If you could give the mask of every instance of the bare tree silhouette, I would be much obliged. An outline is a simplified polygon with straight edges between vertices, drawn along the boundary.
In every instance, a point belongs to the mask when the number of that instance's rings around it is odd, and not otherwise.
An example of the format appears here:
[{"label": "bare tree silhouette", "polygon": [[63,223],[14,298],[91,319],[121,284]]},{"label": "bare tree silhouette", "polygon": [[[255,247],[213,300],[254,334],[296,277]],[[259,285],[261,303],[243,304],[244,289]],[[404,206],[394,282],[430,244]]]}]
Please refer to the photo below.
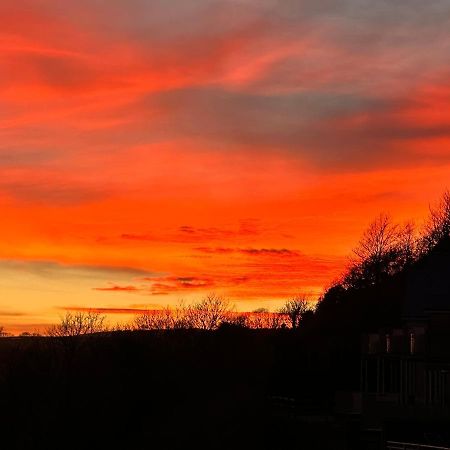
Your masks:
[{"label": "bare tree silhouette", "polygon": [[182,300],[179,304],[174,307],[170,307],[168,306],[162,309],[156,310],[149,310],[137,315],[129,328],[136,330],[146,330],[183,329],[195,327],[189,322],[191,321],[190,316],[189,307],[186,307]]},{"label": "bare tree silhouette", "polygon": [[430,212],[429,217],[424,227],[420,243],[420,249],[421,253],[426,253],[430,251],[440,242],[445,238],[450,237],[450,191],[446,190],[443,194],[438,204],[434,207],[430,207]]},{"label": "bare tree silhouette", "polygon": [[254,310],[248,319],[250,329],[251,328],[258,329],[269,328],[267,319],[269,314],[269,311],[265,308],[257,308],[259,309]]},{"label": "bare tree silhouette", "polygon": [[192,328],[212,330],[217,328],[223,324],[227,324],[243,328],[262,329],[277,329],[287,325],[286,315],[279,312],[270,312],[265,308],[260,308],[250,313],[244,312],[235,312],[233,307],[227,300],[215,294],[210,294],[202,300],[192,305],[186,305],[182,302],[176,307],[167,307],[160,310],[149,310],[139,314],[135,317],[131,324],[125,327],[119,327],[118,330],[153,330],[186,329]]},{"label": "bare tree silhouette", "polygon": [[61,319],[60,323],[52,326],[47,331],[47,335],[54,337],[72,337],[102,332],[107,331],[106,320],[106,316],[99,314],[98,312],[67,312]]},{"label": "bare tree silhouette", "polygon": [[134,320],[132,328],[140,330],[170,329],[175,328],[175,320],[173,311],[167,307],[161,310],[148,310],[143,313],[136,316]]},{"label": "bare tree silhouette", "polygon": [[218,328],[222,322],[226,321],[227,318],[233,309],[228,300],[214,293],[208,295],[199,302],[187,308],[187,321],[190,327],[207,330],[213,330]]},{"label": "bare tree silhouette", "polygon": [[286,316],[285,314],[278,311],[274,312],[269,312],[268,308],[258,308],[248,315],[247,321],[248,327],[254,329],[278,329],[283,327],[287,325]]},{"label": "bare tree silhouette", "polygon": [[399,239],[400,237],[398,248],[399,252],[400,264],[399,270],[410,265],[418,258],[419,254],[419,240],[417,236],[415,224],[411,221],[409,221],[399,230]]},{"label": "bare tree silhouette", "polygon": [[385,214],[380,214],[368,227],[364,232],[357,246],[353,251],[354,256],[351,259],[350,266],[343,278],[343,285],[347,288],[357,288],[375,285],[378,285],[383,277],[397,272],[414,259],[415,255],[414,229],[411,224],[407,224],[403,227],[393,223],[390,217]]},{"label": "bare tree silhouette", "polygon": [[303,316],[306,312],[311,310],[309,304],[305,295],[299,295],[289,300],[283,305],[279,311],[282,314],[287,318],[292,329],[297,329],[299,326]]}]

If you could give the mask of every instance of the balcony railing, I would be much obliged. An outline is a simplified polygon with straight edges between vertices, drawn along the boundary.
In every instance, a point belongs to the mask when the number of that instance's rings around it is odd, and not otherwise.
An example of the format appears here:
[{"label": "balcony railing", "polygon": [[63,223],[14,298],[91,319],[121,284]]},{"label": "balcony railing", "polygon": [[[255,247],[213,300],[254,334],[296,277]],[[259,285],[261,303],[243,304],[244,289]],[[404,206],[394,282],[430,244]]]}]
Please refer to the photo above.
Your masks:
[{"label": "balcony railing", "polygon": [[448,447],[435,446],[420,444],[391,441],[386,442],[386,450],[450,450],[450,448]]}]

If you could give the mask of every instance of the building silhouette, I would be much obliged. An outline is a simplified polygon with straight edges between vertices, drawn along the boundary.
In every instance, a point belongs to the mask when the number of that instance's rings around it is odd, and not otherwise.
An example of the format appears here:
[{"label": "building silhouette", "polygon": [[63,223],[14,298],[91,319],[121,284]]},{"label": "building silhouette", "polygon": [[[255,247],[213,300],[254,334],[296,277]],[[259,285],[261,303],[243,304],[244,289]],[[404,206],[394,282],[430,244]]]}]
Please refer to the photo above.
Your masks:
[{"label": "building silhouette", "polygon": [[450,448],[450,244],[445,240],[413,268],[407,278],[401,325],[397,327],[388,329],[384,328],[363,337],[361,367],[361,421],[362,439],[367,449],[415,449]]}]

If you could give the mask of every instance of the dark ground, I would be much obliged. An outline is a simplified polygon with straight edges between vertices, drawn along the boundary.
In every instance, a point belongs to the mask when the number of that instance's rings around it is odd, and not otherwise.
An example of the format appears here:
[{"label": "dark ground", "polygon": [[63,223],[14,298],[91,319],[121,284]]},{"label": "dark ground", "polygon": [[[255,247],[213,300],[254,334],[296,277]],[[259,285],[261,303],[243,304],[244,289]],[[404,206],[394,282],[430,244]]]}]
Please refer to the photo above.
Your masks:
[{"label": "dark ground", "polygon": [[81,338],[5,338],[0,340],[0,447],[10,450],[53,449],[232,449],[343,449],[349,433],[356,434],[333,416],[335,390],[356,387],[359,379],[359,357],[357,348],[342,348],[330,338],[328,342],[307,339],[291,330],[269,330],[263,331],[231,328],[210,332],[187,330],[160,332],[118,332]]}]

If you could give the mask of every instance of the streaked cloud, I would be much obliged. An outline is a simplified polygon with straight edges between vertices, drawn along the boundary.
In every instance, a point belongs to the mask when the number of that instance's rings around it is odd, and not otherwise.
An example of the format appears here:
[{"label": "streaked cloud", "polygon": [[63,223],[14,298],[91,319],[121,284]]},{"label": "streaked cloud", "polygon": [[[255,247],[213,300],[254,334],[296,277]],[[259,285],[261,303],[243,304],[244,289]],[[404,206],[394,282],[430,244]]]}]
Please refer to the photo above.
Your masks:
[{"label": "streaked cloud", "polygon": [[96,307],[91,307],[69,306],[62,308],[64,311],[79,312],[90,312],[102,314],[107,315],[113,314],[118,314],[122,315],[127,314],[139,314],[146,313],[152,310],[158,310],[158,305],[154,305],[153,308],[143,308],[145,309],[140,308],[124,307],[120,308]]},{"label": "streaked cloud", "polygon": [[259,302],[271,306],[300,289],[317,293],[345,266],[345,256],[366,224],[383,209],[402,221],[412,217],[421,223],[429,205],[447,185],[450,166],[450,34],[450,3],[446,0],[400,2],[388,0],[182,0],[175,5],[164,0],[80,0],[76,2],[21,0],[0,3],[0,15],[5,18],[0,34],[0,236],[0,286],[4,303],[5,321],[17,330],[51,322],[63,306],[121,309],[129,298],[149,299],[160,305],[218,290],[251,310]]},{"label": "streaked cloud", "polygon": [[25,312],[10,310],[0,310],[0,317],[19,317],[26,316],[26,314]]},{"label": "streaked cloud", "polygon": [[92,289],[95,290],[100,291],[115,292],[136,292],[140,289],[135,286],[125,286],[111,285],[113,286],[103,287],[97,287]]},{"label": "streaked cloud", "polygon": [[275,256],[286,257],[299,256],[299,253],[297,251],[284,248],[237,248],[215,247],[197,247],[193,250],[208,254],[216,254],[239,253],[254,256]]},{"label": "streaked cloud", "polygon": [[145,276],[150,277],[150,273],[144,270],[128,267],[78,264],[66,264],[53,261],[0,260],[0,271],[12,271],[25,272],[45,278],[86,278],[90,279],[114,277],[141,277]]}]

